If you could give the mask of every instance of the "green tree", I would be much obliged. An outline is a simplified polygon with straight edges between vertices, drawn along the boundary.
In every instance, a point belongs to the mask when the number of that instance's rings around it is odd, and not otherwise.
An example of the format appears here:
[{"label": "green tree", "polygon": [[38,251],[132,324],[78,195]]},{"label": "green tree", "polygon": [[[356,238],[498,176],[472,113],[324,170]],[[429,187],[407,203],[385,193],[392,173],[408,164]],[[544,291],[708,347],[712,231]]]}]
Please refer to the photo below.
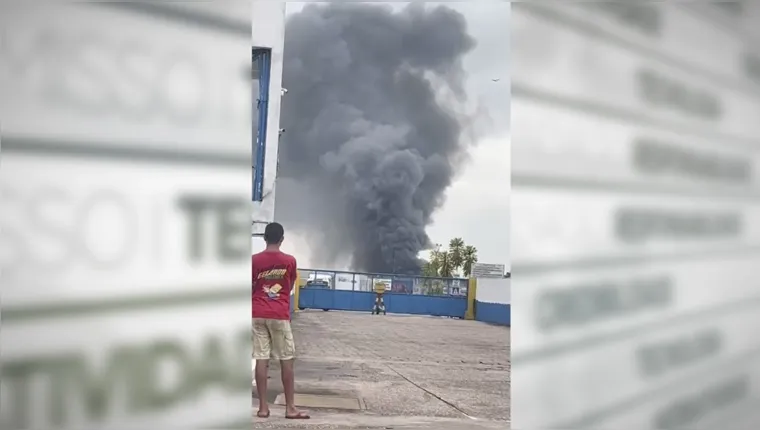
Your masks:
[{"label": "green tree", "polygon": [[423,275],[433,277],[440,276],[441,265],[443,261],[441,248],[441,244],[435,244],[433,248],[430,252],[429,260],[424,264],[423,269]]},{"label": "green tree", "polygon": [[427,271],[426,276],[439,277],[450,277],[454,268],[452,267],[450,255],[448,250],[444,250],[440,244],[436,244],[434,248],[430,252],[430,258],[428,262],[426,271]]},{"label": "green tree", "polygon": [[452,265],[451,256],[448,251],[440,252],[440,263],[439,276],[444,277],[452,277],[454,272],[457,269]]},{"label": "green tree", "polygon": [[[452,238],[449,243],[448,249],[444,249],[441,244],[436,244],[430,251],[430,256],[428,261],[426,261],[422,268],[422,275],[430,277],[442,277],[446,278],[459,276],[460,271],[466,277],[471,274],[472,266],[477,260],[477,250],[474,246],[466,245],[462,238]],[[425,285],[429,284],[426,281]],[[431,289],[433,284],[430,284]]]},{"label": "green tree", "polygon": [[477,253],[477,249],[473,246],[468,245],[464,247],[462,258],[462,265],[463,273],[465,277],[469,277],[471,275],[473,266],[478,260]]},{"label": "green tree", "polygon": [[422,268],[422,276],[433,277],[439,276],[441,259],[439,255],[440,251],[440,245],[436,245],[436,248],[430,251],[430,256],[429,260],[425,262]]},{"label": "green tree", "polygon": [[443,295],[444,293],[444,285],[442,281],[438,280],[431,280],[431,281],[427,288],[426,295]]},{"label": "green tree", "polygon": [[454,238],[450,240],[448,249],[449,261],[454,271],[458,271],[458,270],[463,264],[463,256],[465,244],[462,238]]}]

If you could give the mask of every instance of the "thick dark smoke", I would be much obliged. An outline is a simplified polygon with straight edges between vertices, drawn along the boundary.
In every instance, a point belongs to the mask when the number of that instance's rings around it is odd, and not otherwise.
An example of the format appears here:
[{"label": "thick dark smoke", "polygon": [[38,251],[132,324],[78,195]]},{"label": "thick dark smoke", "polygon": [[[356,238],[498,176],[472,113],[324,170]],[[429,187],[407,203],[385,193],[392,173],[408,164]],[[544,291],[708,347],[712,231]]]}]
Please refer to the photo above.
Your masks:
[{"label": "thick dark smoke", "polygon": [[[475,46],[462,15],[446,7],[427,8],[421,5],[413,5],[395,13],[390,7],[376,5],[337,4],[311,5],[289,17],[286,27],[283,87],[289,91],[283,98],[281,124],[285,131],[280,141],[279,172],[276,215],[290,228],[307,235],[315,262],[325,265],[349,261],[352,269],[376,272],[412,273],[420,271],[418,253],[431,245],[425,230],[434,212],[443,202],[444,194],[462,160],[466,143],[463,126],[456,113],[458,103],[464,101],[462,57]],[[442,103],[441,93],[456,95]]]}]

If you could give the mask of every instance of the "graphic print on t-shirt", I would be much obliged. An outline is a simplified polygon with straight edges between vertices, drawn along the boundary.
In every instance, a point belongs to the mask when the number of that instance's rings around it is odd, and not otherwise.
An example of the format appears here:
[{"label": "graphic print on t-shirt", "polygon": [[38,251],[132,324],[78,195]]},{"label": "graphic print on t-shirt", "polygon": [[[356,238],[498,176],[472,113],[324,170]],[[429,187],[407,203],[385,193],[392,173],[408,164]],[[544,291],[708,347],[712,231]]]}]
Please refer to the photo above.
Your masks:
[{"label": "graphic print on t-shirt", "polygon": [[[287,270],[283,268],[273,268],[260,272],[257,277],[257,280],[264,280],[268,281],[279,280],[284,280]],[[278,300],[280,296],[280,291],[284,288],[278,282],[273,285],[263,286],[264,293],[265,292],[270,300]]]},{"label": "graphic print on t-shirt", "polygon": [[276,284],[270,287],[264,287],[264,290],[270,299],[277,300],[279,297],[279,293],[282,289],[282,287],[280,284]]}]

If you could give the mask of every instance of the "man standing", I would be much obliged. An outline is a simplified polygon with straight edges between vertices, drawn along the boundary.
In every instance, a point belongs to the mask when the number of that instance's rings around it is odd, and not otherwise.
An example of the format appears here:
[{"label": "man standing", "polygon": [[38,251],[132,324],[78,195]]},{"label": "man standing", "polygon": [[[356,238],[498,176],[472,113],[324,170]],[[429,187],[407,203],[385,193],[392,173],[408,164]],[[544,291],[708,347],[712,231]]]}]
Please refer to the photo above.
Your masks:
[{"label": "man standing", "polygon": [[297,276],[297,265],[294,257],[279,250],[284,238],[284,230],[281,224],[273,222],[266,226],[264,234],[267,249],[252,256],[252,278],[253,284],[252,301],[253,347],[255,364],[255,377],[260,405],[257,414],[258,418],[268,418],[270,414],[267,398],[267,383],[269,362],[270,358],[281,361],[281,375],[285,393],[287,419],[309,419],[309,415],[296,409],[294,403],[294,371],[293,366],[295,347],[290,324],[290,294]]},{"label": "man standing", "polygon": [[373,310],[373,315],[375,314],[379,315],[381,311],[386,315],[386,311],[384,303],[384,299],[383,296],[386,289],[385,283],[381,282],[375,284],[375,291],[376,295],[375,304]]}]

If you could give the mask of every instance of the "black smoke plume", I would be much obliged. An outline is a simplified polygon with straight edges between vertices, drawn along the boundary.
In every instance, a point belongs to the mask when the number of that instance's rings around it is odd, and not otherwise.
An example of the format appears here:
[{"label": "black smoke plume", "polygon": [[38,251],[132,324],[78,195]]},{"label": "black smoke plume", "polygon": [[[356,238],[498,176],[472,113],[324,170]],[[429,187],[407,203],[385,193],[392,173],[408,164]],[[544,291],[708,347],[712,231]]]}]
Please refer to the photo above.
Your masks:
[{"label": "black smoke plume", "polygon": [[373,272],[416,273],[420,268],[419,252],[431,246],[426,230],[436,209],[442,205],[445,191],[463,160],[468,140],[457,108],[464,101],[462,57],[476,45],[468,34],[464,16],[445,6],[432,8],[414,4],[398,10],[379,5],[334,3],[308,6],[289,17],[286,22],[283,85],[288,91],[282,100],[281,125],[285,130],[280,141],[276,217],[292,229],[308,237],[314,263],[326,266],[345,262],[353,269]]}]

